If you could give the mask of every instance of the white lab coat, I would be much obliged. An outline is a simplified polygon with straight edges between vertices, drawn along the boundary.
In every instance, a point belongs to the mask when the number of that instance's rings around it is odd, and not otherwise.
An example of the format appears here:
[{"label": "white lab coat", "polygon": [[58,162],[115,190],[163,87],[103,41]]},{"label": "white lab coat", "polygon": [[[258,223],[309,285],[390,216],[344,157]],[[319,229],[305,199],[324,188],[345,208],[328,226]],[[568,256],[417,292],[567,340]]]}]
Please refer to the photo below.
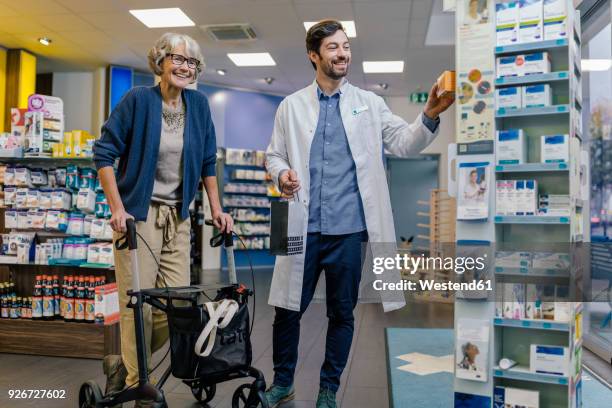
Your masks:
[{"label": "white lab coat", "polygon": [[[423,124],[421,115],[411,124],[392,114],[383,99],[372,92],[357,88],[345,81],[341,88],[340,104],[341,116],[350,148],[356,167],[358,185],[362,200],[370,243],[396,243],[392,212],[385,170],[382,158],[383,148],[387,153],[400,157],[413,156],[425,148],[436,136]],[[296,170],[300,183],[299,200],[307,209],[309,201],[309,167],[310,149],[319,118],[319,103],[316,82],[285,98],[278,107],[271,140],[266,153],[266,166],[273,180],[278,183],[279,173],[286,169]],[[304,254],[289,256],[277,256],[272,281],[269,298],[270,305],[296,311],[300,310],[303,278]],[[384,310],[389,311],[401,308],[406,304],[403,291],[381,296]],[[365,264],[360,293],[369,287],[375,278],[370,265]],[[400,277],[399,271],[395,270],[385,280],[398,282]],[[304,242],[306,243],[307,221],[304,226]]]}]

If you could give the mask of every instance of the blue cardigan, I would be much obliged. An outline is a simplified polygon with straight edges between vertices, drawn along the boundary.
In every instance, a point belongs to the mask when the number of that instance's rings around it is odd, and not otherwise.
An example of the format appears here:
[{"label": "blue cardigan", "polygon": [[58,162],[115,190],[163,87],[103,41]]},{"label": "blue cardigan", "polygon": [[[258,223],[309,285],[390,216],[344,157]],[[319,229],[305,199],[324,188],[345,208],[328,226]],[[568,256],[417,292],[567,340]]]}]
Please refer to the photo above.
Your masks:
[{"label": "blue cardigan", "polygon": [[[94,161],[98,170],[104,167],[113,166],[117,158],[120,158],[116,175],[118,188],[125,210],[139,221],[146,221],[149,206],[152,194],[160,144],[162,112],[162,98],[159,86],[133,88],[124,96],[102,128],[101,138],[94,145]],[[189,215],[189,206],[195,195],[201,177],[214,176],[216,160],[216,137],[207,99],[202,92],[186,89],[182,93],[186,111],[184,131],[182,198],[180,213],[181,218],[186,219]]]}]

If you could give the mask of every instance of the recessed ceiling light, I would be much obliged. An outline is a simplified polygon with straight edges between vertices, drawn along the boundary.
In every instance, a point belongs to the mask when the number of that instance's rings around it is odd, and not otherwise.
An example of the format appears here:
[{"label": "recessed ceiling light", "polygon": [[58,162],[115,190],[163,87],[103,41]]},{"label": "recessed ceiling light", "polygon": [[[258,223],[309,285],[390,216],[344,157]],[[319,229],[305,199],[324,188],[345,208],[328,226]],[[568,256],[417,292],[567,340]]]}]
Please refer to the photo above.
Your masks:
[{"label": "recessed ceiling light", "polygon": [[273,83],[275,79],[272,77],[265,77],[264,80],[268,85],[271,85]]},{"label": "recessed ceiling light", "polygon": [[179,8],[159,8],[157,9],[139,9],[129,10],[130,13],[149,28],[159,28],[195,26],[195,23]]},{"label": "recessed ceiling light", "polygon": [[216,72],[218,75],[225,76],[227,73],[227,71],[223,69],[217,69]]},{"label": "recessed ceiling light", "polygon": [[404,69],[404,61],[363,61],[363,69],[364,73],[402,73]]},{"label": "recessed ceiling light", "polygon": [[39,43],[45,46],[49,46],[51,44],[52,40],[50,38],[46,37],[42,37],[38,39]]},{"label": "recessed ceiling light", "polygon": [[606,71],[612,69],[612,59],[583,59],[581,62],[581,67],[583,72],[594,71]]},{"label": "recessed ceiling light", "polygon": [[228,53],[227,55],[232,61],[235,65],[243,67],[252,66],[272,66],[276,65],[274,60],[269,53],[265,52],[263,53]]},{"label": "recessed ceiling light", "polygon": [[[349,21],[340,21],[340,22],[343,26],[348,38],[353,38],[357,37],[356,28],[355,22],[351,20]],[[303,22],[304,26],[307,32],[313,25],[314,25],[318,23],[319,22]]]}]

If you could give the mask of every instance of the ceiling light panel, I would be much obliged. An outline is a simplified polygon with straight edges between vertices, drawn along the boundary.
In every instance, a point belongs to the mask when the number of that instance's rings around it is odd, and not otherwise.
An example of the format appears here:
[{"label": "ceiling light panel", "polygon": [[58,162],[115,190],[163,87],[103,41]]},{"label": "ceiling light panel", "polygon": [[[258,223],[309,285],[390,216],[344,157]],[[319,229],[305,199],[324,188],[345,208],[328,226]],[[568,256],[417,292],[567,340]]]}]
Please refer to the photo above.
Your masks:
[{"label": "ceiling light panel", "polygon": [[612,69],[612,59],[581,59],[581,65],[582,71],[586,72],[601,71],[606,71]]},{"label": "ceiling light panel", "polygon": [[[348,38],[353,38],[357,37],[356,28],[355,22],[351,20],[352,21],[340,21],[340,22],[343,26]],[[308,31],[313,25],[317,24],[317,22],[303,22],[306,31]]]},{"label": "ceiling light panel", "polygon": [[363,69],[364,73],[402,73],[404,70],[404,61],[363,61]]},{"label": "ceiling light panel", "polygon": [[179,8],[159,8],[157,9],[143,9],[129,10],[129,12],[146,26],[149,28],[163,28],[180,27],[195,26],[195,23]]},{"label": "ceiling light panel", "polygon": [[276,63],[270,54],[266,52],[262,53],[228,53],[227,55],[234,64],[240,67],[267,66],[275,66]]}]

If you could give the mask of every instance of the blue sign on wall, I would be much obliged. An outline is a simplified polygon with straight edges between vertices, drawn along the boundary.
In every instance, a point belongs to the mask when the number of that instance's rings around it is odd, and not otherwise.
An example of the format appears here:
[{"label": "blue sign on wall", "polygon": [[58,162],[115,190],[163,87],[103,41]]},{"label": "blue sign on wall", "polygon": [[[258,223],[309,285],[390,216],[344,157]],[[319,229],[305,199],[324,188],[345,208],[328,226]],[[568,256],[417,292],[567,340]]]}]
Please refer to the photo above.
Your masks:
[{"label": "blue sign on wall", "polygon": [[109,66],[108,75],[108,88],[109,92],[108,97],[108,113],[109,115],[120,101],[127,91],[133,87],[133,70],[132,68],[117,66]]}]

